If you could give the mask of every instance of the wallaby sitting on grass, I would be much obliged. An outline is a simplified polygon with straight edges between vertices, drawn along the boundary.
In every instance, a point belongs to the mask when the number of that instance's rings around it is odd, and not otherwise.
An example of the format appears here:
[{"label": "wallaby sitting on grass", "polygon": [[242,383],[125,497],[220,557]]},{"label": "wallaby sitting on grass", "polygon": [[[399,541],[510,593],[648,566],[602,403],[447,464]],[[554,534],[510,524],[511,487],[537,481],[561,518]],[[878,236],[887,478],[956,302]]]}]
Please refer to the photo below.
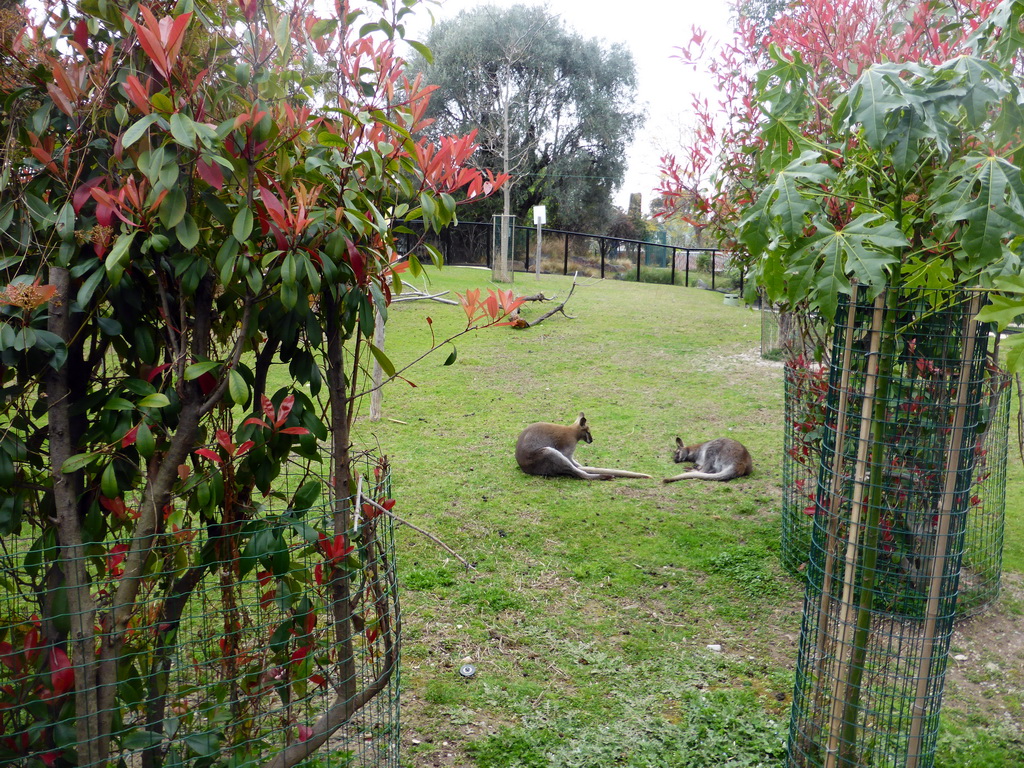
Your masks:
[{"label": "wallaby sitting on grass", "polygon": [[650,475],[622,470],[582,466],[572,457],[579,440],[590,444],[593,440],[586,417],[582,412],[573,424],[566,426],[543,422],[530,425],[518,437],[515,452],[517,462],[522,470],[528,474],[544,476],[573,476],[587,480],[609,480],[615,477],[650,478]]},{"label": "wallaby sitting on grass", "polygon": [[710,480],[726,481],[750,474],[753,467],[751,456],[745,447],[738,441],[728,438],[719,438],[703,443],[686,447],[678,436],[676,440],[677,448],[673,457],[676,463],[695,462],[694,469],[673,477],[665,478],[663,482],[668,483],[691,478]]}]

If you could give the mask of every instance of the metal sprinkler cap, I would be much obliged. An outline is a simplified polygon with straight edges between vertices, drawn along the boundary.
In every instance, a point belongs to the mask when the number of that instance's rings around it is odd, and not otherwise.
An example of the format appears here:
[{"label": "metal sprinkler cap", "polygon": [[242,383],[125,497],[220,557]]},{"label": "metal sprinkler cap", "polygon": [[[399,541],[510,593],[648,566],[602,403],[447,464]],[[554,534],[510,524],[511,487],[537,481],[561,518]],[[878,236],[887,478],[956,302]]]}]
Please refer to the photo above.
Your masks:
[{"label": "metal sprinkler cap", "polygon": [[475,666],[471,664],[463,664],[459,669],[459,675],[465,678],[470,678],[474,676],[476,672]]}]

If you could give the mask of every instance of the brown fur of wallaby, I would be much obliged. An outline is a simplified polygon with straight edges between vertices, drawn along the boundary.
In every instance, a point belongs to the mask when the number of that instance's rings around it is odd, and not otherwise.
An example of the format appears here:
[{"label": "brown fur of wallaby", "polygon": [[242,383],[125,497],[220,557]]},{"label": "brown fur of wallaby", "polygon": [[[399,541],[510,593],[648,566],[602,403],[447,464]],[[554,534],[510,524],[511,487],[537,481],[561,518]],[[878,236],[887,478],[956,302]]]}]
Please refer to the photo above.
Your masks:
[{"label": "brown fur of wallaby", "polygon": [[748,475],[752,472],[753,466],[752,459],[747,449],[738,441],[728,438],[718,438],[703,443],[687,446],[677,436],[674,458],[675,463],[694,462],[693,470],[662,480],[666,483],[687,479],[697,479],[725,481]]},{"label": "brown fur of wallaby", "polygon": [[609,480],[615,477],[650,478],[650,475],[622,470],[582,466],[572,457],[578,442],[592,443],[593,439],[585,414],[581,412],[576,421],[567,426],[544,422],[535,423],[527,427],[518,437],[515,452],[516,462],[526,474],[545,476],[572,476],[587,480]]}]

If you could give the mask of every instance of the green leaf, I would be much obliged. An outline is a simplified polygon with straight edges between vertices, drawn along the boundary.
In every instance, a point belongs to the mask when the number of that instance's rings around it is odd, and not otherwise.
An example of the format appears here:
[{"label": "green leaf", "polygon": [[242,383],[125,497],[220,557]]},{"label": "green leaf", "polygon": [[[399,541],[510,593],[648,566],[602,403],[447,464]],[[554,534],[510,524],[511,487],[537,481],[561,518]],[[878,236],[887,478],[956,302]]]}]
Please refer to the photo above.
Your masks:
[{"label": "green leaf", "polygon": [[195,148],[196,133],[193,121],[190,117],[180,112],[176,112],[170,116],[170,130],[173,137],[178,143],[191,149]]},{"label": "green leaf", "polygon": [[102,494],[110,499],[117,498],[120,494],[120,490],[114,467],[113,461],[111,461],[104,470],[101,476],[100,485]]},{"label": "green leaf", "polygon": [[379,365],[384,373],[389,378],[394,377],[396,372],[394,365],[383,351],[373,344],[369,344],[370,350]]},{"label": "green leaf", "polygon": [[294,511],[298,512],[302,512],[307,510],[311,507],[319,500],[322,489],[321,483],[311,479],[299,487],[295,492],[291,506]]},{"label": "green leaf", "polygon": [[159,210],[159,218],[166,228],[171,229],[175,227],[184,217],[186,210],[187,200],[184,190],[180,187],[175,187],[169,191],[161,203]]},{"label": "green leaf", "polygon": [[136,439],[135,446],[141,456],[146,459],[151,458],[154,454],[156,445],[154,436],[150,427],[143,421],[139,426],[136,435]]},{"label": "green leaf", "polygon": [[121,137],[122,146],[126,149],[131,146],[156,122],[159,117],[158,113],[152,113],[143,117],[127,129]]},{"label": "green leaf", "polygon": [[237,405],[243,405],[249,400],[249,388],[240,372],[233,367],[229,372],[229,398]]},{"label": "green leaf", "polygon": [[129,262],[129,251],[132,243],[139,230],[133,230],[128,233],[122,233],[115,242],[104,263],[105,269],[109,280],[115,287],[120,281],[123,273]]},{"label": "green leaf", "polygon": [[453,346],[452,352],[449,355],[443,364],[443,366],[448,366],[452,365],[456,362],[457,358],[457,349]]},{"label": "green leaf", "polygon": [[93,453],[86,453],[71,455],[62,465],[61,472],[67,474],[77,472],[92,464],[104,455],[100,453],[95,452]]},{"label": "green leaf", "polygon": [[75,218],[74,209],[70,200],[63,205],[58,214],[55,226],[58,235],[64,243],[69,243],[74,242],[75,238]]},{"label": "green leaf", "polygon": [[1007,352],[1006,363],[1007,372],[1014,374],[1020,374],[1024,373],[1024,334],[1014,334],[1004,341],[1004,348]]},{"label": "green leaf", "polygon": [[325,147],[338,148],[344,148],[346,144],[345,140],[340,136],[327,131],[323,131],[318,134],[317,139],[320,144]]},{"label": "green leaf", "polygon": [[137,730],[130,733],[121,740],[121,747],[127,751],[137,751],[146,749],[160,745],[163,740],[162,735],[151,731],[141,730]]},{"label": "green leaf", "polygon": [[138,402],[138,407],[158,408],[162,408],[170,405],[170,401],[167,396],[161,393],[156,393],[145,397]]},{"label": "green leaf", "polygon": [[218,733],[212,732],[189,735],[184,738],[184,742],[191,751],[201,758],[213,756],[219,750],[220,742],[220,737]]},{"label": "green leaf", "polygon": [[974,153],[965,157],[953,166],[946,190],[931,211],[936,217],[967,223],[960,240],[964,251],[984,265],[988,254],[1001,252],[1003,240],[1024,230],[1024,184],[1021,177],[1021,169],[1005,158],[987,154]]},{"label": "green leaf", "polygon": [[53,225],[56,220],[56,211],[46,202],[41,198],[36,195],[29,192],[25,192],[23,198],[26,206],[33,220],[41,227],[48,227]]},{"label": "green leaf", "polygon": [[221,363],[214,361],[205,361],[189,365],[185,370],[184,375],[185,380],[194,380],[206,373],[214,371],[220,367]]},{"label": "green leaf", "polygon": [[135,407],[133,403],[122,397],[111,397],[103,404],[103,410],[111,410],[118,411],[133,410]]},{"label": "green leaf", "polygon": [[422,56],[427,64],[433,63],[433,55],[431,49],[426,45],[417,41],[410,40],[406,40],[406,43]]},{"label": "green leaf", "polygon": [[388,315],[387,301],[383,293],[375,282],[370,282],[369,287],[374,303],[376,310],[380,315],[381,321],[386,323]]},{"label": "green leaf", "polygon": [[246,207],[242,207],[237,212],[232,225],[232,234],[237,242],[241,243],[247,240],[252,230],[254,221],[252,211]]},{"label": "green leaf", "polygon": [[187,250],[190,250],[198,244],[200,235],[198,227],[194,219],[191,214],[186,212],[181,220],[175,228],[175,234],[181,246]]},{"label": "green leaf", "polygon": [[981,309],[977,316],[978,322],[995,322],[1000,330],[1004,329],[1024,313],[1024,297],[1017,296],[1013,297],[994,295],[990,297],[990,303]]}]

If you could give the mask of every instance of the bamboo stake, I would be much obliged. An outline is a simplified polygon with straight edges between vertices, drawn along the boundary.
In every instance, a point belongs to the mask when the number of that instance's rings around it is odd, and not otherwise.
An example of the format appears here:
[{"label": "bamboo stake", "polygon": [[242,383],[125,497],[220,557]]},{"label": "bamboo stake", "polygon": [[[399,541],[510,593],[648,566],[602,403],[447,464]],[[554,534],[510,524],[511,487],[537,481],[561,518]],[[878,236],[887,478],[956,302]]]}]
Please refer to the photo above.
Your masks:
[{"label": "bamboo stake", "polygon": [[980,308],[980,295],[974,295],[965,322],[964,336],[965,344],[961,359],[953,428],[951,434],[956,442],[948,449],[942,501],[939,512],[939,524],[935,551],[932,556],[927,601],[927,608],[915,699],[912,711],[910,739],[908,745],[907,768],[916,768],[922,743],[925,706],[934,653],[943,575],[949,544],[949,536],[958,473],[964,448],[964,433],[968,404],[968,388],[977,336],[977,323],[974,319]]},{"label": "bamboo stake", "polygon": [[[852,654],[852,630],[850,618],[853,611],[853,595],[859,544],[861,517],[864,511],[864,495],[868,465],[868,451],[879,365],[879,358],[885,303],[885,294],[880,294],[875,301],[870,332],[870,347],[861,412],[861,419],[858,450],[854,473],[854,482],[850,521],[848,526],[843,583],[842,603],[844,607],[843,615],[840,619],[841,630],[836,653],[836,664],[841,666],[841,660],[849,648]],[[826,750],[826,768],[835,768],[838,755],[839,738],[849,678],[845,681],[837,675],[833,691],[828,743]]]},{"label": "bamboo stake", "polygon": [[[851,297],[848,308],[841,366],[841,376],[837,409],[836,440],[833,450],[832,477],[828,500],[828,525],[824,545],[825,557],[822,586],[818,610],[818,634],[816,644],[815,659],[817,679],[821,681],[825,670],[825,648],[828,636],[828,609],[838,554],[837,546],[838,508],[840,499],[843,456],[845,449],[852,354],[852,332],[856,317],[856,301]],[[820,706],[821,689],[819,685],[817,698]]]}]

